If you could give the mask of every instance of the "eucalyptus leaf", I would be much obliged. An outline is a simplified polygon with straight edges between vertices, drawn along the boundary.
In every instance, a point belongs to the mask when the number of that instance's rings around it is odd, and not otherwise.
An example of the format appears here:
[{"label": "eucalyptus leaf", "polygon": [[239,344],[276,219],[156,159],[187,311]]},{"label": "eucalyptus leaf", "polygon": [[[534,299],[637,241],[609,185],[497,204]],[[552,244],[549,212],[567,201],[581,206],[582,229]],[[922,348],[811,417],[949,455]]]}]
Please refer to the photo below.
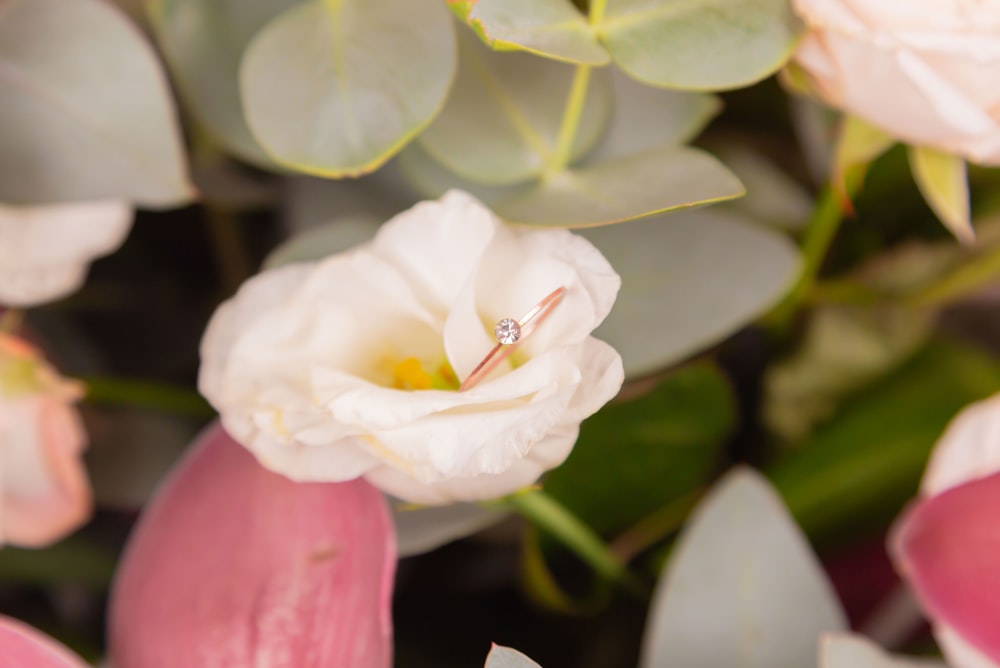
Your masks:
[{"label": "eucalyptus leaf", "polygon": [[719,98],[706,94],[663,90],[640,84],[621,72],[616,66],[612,71],[613,113],[611,123],[597,148],[587,157],[587,161],[594,163],[638,153],[653,147],[684,144],[696,137],[719,112],[722,106]]},{"label": "eucalyptus leaf", "polygon": [[814,200],[802,185],[763,155],[745,146],[731,144],[719,147],[718,156],[746,185],[747,195],[727,205],[757,221],[785,229],[802,229],[809,219],[814,207]]},{"label": "eucalyptus leaf", "polygon": [[148,4],[151,25],[185,102],[210,135],[236,156],[262,166],[270,167],[274,164],[253,137],[245,121],[239,93],[239,66],[245,50],[255,34],[277,15],[299,4],[301,0],[151,0]]},{"label": "eucalyptus leaf", "polygon": [[378,228],[379,222],[374,218],[363,216],[347,216],[317,227],[310,228],[295,235],[272,251],[264,262],[264,269],[274,268],[298,262],[306,262],[318,260],[333,254],[345,251],[357,245],[371,240]]},{"label": "eucalyptus leaf", "polygon": [[242,98],[249,125],[257,140],[277,162],[297,170],[325,177],[355,176],[375,170],[427,126],[442,107],[457,65],[453,22],[443,4],[434,0],[315,0],[289,10],[272,20],[251,42],[244,55],[240,75]]},{"label": "eucalyptus leaf", "polygon": [[780,299],[798,275],[799,253],[792,243],[778,232],[750,223],[738,215],[714,209],[698,211],[686,211],[622,225],[583,230],[583,234],[601,250],[622,277],[622,287],[614,309],[594,334],[612,344],[622,354],[627,378],[641,376],[675,363],[724,339],[765,312]]},{"label": "eucalyptus leaf", "polygon": [[829,634],[822,639],[820,650],[820,668],[947,668],[943,662],[931,659],[906,658],[891,656],[869,640],[859,634]]},{"label": "eucalyptus leaf", "polygon": [[587,21],[570,0],[478,0],[469,13],[468,20],[474,23],[489,45],[498,50],[517,49],[563,61],[591,65],[603,65],[610,62],[610,57],[595,36]]},{"label": "eucalyptus leaf", "polygon": [[568,460],[545,479],[545,491],[587,522],[590,527],[603,534],[625,529],[653,512],[702,486],[717,466],[722,444],[737,424],[735,400],[727,380],[715,365],[700,363],[674,372],[647,394],[639,398],[609,405],[583,423],[577,444]]},{"label": "eucalyptus leaf", "polygon": [[497,186],[485,185],[469,181],[457,175],[431,156],[419,141],[415,141],[405,148],[400,154],[386,169],[397,168],[406,184],[420,197],[438,198],[448,191],[454,189],[462,190],[471,194],[484,203],[491,206],[524,193],[531,187],[530,183],[517,185]]},{"label": "eucalyptus leaf", "polygon": [[607,0],[606,13],[598,28],[614,61],[636,79],[652,85],[689,90],[720,90],[748,86],[776,72],[789,58],[802,28],[788,0]]},{"label": "eucalyptus leaf", "polygon": [[975,241],[975,233],[971,223],[968,185],[966,164],[963,158],[926,147],[909,147],[909,160],[914,177],[925,200],[945,226],[963,243],[970,244]]},{"label": "eucalyptus leaf", "polygon": [[401,502],[390,499],[393,519],[396,528],[398,556],[405,557],[426,553],[455,540],[469,536],[498,523],[508,516],[508,512],[494,508],[489,508],[471,503],[458,503],[444,506],[424,507],[408,507]]},{"label": "eucalyptus leaf", "polygon": [[[564,110],[574,75],[574,67],[525,54],[492,52],[470,35],[460,33],[460,62],[454,85],[442,113],[420,137],[419,142],[426,151],[461,177],[488,185],[504,185],[522,182],[542,174],[555,149]],[[599,140],[611,115],[610,87],[606,73],[595,72],[588,91],[570,160],[580,157]]]},{"label": "eucalyptus leaf", "polygon": [[710,155],[697,149],[684,147],[665,147],[557,173],[546,179],[526,194],[496,205],[497,212],[511,222],[546,226],[577,227],[599,226],[647,216],[676,209],[732,199],[745,194],[742,184],[727,168]]},{"label": "eucalyptus leaf", "polygon": [[488,656],[485,664],[485,668],[541,668],[538,664],[519,652],[511,648],[494,644]]},{"label": "eucalyptus leaf", "polygon": [[154,53],[142,34],[116,6],[99,0],[81,0],[69,3],[58,0],[32,0],[5,3],[0,11],[0,127],[5,128],[0,137],[0,201],[10,204],[39,204],[104,199],[127,199],[150,208],[180,205],[192,197],[179,130],[166,79]]},{"label": "eucalyptus leaf", "polygon": [[814,665],[819,637],[823,632],[847,629],[847,622],[819,562],[776,493],[760,475],[748,469],[739,469],[722,480],[695,510],[658,585],[647,624],[641,663],[642,668],[682,666],[689,668],[798,668]]}]

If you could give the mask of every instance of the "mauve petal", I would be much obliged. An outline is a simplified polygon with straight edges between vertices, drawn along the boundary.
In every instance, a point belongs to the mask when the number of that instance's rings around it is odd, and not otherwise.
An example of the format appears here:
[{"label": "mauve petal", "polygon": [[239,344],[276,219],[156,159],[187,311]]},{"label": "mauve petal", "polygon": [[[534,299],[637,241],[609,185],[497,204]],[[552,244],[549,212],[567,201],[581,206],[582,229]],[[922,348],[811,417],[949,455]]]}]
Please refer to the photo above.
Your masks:
[{"label": "mauve petal", "polygon": [[908,580],[932,619],[951,628],[970,645],[995,662],[1000,663],[1000,634],[997,627],[1000,615],[1000,473],[953,488],[917,503],[906,512],[893,531],[891,546],[898,568]]},{"label": "mauve petal", "polygon": [[88,668],[86,664],[58,642],[33,628],[14,619],[0,616],[0,665],[4,668]]},{"label": "mauve petal", "polygon": [[140,521],[128,545],[112,592],[110,630],[111,655],[116,668],[234,666],[387,668],[391,663],[391,598],[395,561],[395,542],[392,523],[382,495],[363,480],[341,483],[295,483],[264,468],[216,424],[208,429],[162,487]]}]

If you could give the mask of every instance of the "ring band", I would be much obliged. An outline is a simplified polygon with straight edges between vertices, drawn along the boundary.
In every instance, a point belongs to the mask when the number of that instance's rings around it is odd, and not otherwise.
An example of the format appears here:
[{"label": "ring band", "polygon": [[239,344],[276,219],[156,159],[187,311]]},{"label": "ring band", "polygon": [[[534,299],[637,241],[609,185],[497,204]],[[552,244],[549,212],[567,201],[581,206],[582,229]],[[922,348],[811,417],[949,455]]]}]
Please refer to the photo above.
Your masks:
[{"label": "ring band", "polygon": [[495,325],[494,332],[497,343],[460,385],[459,391],[468,390],[480,382],[514,351],[519,343],[525,339],[552,311],[561,301],[566,291],[566,287],[559,287],[541,300],[519,319],[503,318]]}]

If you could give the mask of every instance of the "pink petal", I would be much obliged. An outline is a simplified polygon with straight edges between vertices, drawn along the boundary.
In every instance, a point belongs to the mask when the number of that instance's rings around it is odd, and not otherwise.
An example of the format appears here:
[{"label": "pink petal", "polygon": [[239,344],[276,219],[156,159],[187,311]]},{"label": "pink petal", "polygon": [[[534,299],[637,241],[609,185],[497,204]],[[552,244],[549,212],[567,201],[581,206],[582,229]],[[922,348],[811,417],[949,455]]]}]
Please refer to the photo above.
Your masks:
[{"label": "pink petal", "polygon": [[7,668],[88,668],[86,664],[66,648],[51,638],[31,627],[11,618],[0,616],[0,666]]},{"label": "pink petal", "polygon": [[217,424],[208,429],[168,479],[142,517],[130,541],[112,592],[110,630],[111,655],[116,668],[231,666],[384,668],[391,664],[391,596],[396,554],[391,520],[381,494],[362,480],[340,483],[296,483],[263,469],[246,449],[234,442]]},{"label": "pink petal", "polygon": [[918,503],[907,511],[894,529],[891,546],[899,569],[909,581],[932,619],[951,628],[970,645],[995,662],[1000,663],[1000,548],[1000,473],[952,488]]}]

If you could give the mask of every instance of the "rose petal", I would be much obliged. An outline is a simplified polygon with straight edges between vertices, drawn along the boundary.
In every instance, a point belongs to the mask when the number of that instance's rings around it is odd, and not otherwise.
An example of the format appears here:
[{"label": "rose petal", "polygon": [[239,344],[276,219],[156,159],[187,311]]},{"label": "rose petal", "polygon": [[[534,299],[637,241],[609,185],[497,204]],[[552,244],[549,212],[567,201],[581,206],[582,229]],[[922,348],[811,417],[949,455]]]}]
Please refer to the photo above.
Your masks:
[{"label": "rose petal", "polygon": [[382,496],[365,482],[314,484],[294,483],[259,466],[252,457],[217,425],[210,427],[170,477],[140,521],[127,548],[112,592],[110,631],[111,653],[116,666],[145,668],[191,666],[388,667],[391,662],[390,598],[395,562],[395,548],[390,519]]},{"label": "rose petal", "polygon": [[87,664],[58,642],[37,630],[14,619],[0,616],[0,666],[7,668],[87,668]]},{"label": "rose petal", "polygon": [[933,620],[952,628],[964,641],[995,662],[1000,662],[1000,636],[997,632],[997,622],[1000,618],[1000,533],[1000,473],[952,488],[918,503],[907,511],[894,529],[891,544],[898,568],[908,580]]}]

